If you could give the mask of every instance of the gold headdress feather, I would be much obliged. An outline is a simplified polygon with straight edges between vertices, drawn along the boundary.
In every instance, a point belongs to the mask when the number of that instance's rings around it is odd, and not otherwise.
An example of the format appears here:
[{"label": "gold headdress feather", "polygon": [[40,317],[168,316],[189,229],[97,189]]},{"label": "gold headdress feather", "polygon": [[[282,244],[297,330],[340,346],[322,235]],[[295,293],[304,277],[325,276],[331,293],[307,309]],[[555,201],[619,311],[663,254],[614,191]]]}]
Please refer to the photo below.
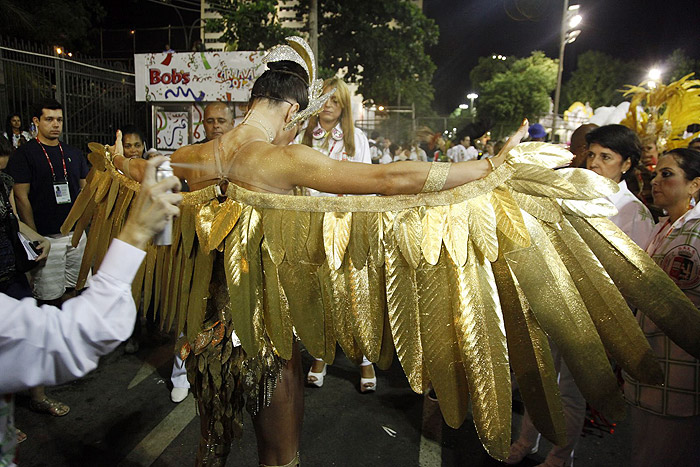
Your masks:
[{"label": "gold headdress feather", "polygon": [[659,151],[674,149],[680,147],[687,147],[691,139],[698,136],[700,131],[686,138],[684,134],[688,125],[698,122],[698,115],[700,115],[700,80],[692,79],[693,74],[689,74],[678,80],[667,85],[660,84],[651,90],[641,86],[627,86],[624,96],[632,96],[630,107],[627,115],[621,124],[635,131],[642,139],[653,138]]},{"label": "gold headdress feather", "polygon": [[317,78],[317,69],[313,52],[307,43],[301,38],[297,36],[291,36],[286,38],[288,45],[284,44],[275,46],[267,53],[263,59],[263,63],[268,63],[287,60],[292,61],[300,65],[307,72],[309,89],[308,87],[309,103],[307,108],[295,114],[290,122],[285,126],[284,130],[289,130],[295,125],[315,115],[321,111],[325,103],[335,91],[335,87],[325,94],[322,94],[323,88],[323,80]]}]

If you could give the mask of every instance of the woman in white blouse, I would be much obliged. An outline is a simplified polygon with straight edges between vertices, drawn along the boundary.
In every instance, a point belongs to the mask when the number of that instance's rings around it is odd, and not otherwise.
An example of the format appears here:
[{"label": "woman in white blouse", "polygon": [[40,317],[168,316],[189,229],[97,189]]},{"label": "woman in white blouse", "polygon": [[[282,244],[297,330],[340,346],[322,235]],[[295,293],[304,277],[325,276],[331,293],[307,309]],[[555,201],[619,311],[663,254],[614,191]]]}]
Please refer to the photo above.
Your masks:
[{"label": "woman in white blouse", "polygon": [[[308,125],[302,137],[296,141],[318,150],[333,159],[343,161],[352,161],[371,164],[371,156],[368,140],[362,131],[354,127],[351,103],[351,94],[349,88],[341,78],[332,78],[324,81],[324,92],[336,87],[336,92],[326,103],[320,114],[316,117],[310,117]],[[377,383],[373,365],[364,356],[360,368],[361,375],[360,382],[360,392],[375,392]],[[311,386],[322,387],[327,370],[326,365],[321,359],[316,359],[312,365],[307,375],[307,384]],[[309,193],[313,196],[343,196],[324,193],[309,189]]]},{"label": "woman in white blouse", "polygon": [[[697,465],[700,453],[700,361],[683,351],[656,327],[642,312],[637,312],[637,319],[664,371],[664,386],[653,386],[640,383],[624,373],[625,383],[625,397],[632,406],[630,420],[632,430],[632,467],[665,465],[684,466]],[[691,207],[690,200],[700,189],[700,152],[691,149],[679,148],[667,152],[658,159],[651,185],[654,204],[664,209],[668,217],[660,218],[650,238],[647,252],[698,308],[700,305],[700,206]]]},{"label": "woman in white blouse", "polygon": [[593,130],[586,135],[587,149],[586,167],[591,170],[616,182],[620,188],[618,193],[608,196],[608,200],[612,202],[618,210],[618,214],[609,219],[641,247],[645,248],[654,225],[654,221],[648,208],[634,195],[627,188],[626,179],[632,176],[632,169],[638,165],[641,154],[641,145],[636,133],[630,129],[621,125],[614,124],[602,126]]}]

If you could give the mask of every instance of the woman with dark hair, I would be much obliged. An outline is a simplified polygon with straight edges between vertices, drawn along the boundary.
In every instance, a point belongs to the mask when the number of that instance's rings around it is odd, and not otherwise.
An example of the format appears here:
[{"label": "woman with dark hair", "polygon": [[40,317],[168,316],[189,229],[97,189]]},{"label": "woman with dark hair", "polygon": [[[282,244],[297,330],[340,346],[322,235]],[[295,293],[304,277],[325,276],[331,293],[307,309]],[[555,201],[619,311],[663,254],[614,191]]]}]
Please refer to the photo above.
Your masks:
[{"label": "woman with dark hair", "polygon": [[15,149],[32,139],[32,137],[30,133],[22,128],[21,116],[17,113],[13,113],[7,116],[5,127],[4,136],[10,141]]},{"label": "woman with dark hair", "polygon": [[[625,373],[625,397],[632,406],[630,422],[633,431],[631,466],[696,465],[700,455],[700,377],[700,361],[682,350],[654,325],[644,313],[637,311],[637,319],[664,371],[664,386],[654,386],[641,383]],[[652,258],[671,278],[696,306],[700,306],[700,206],[691,207],[690,200],[700,189],[700,152],[685,148],[669,150],[659,158],[652,181],[653,202],[668,213],[668,217],[662,218],[653,231],[646,251]]]},{"label": "woman with dark hair", "polygon": [[[364,194],[412,194],[450,189],[484,177],[504,163],[506,153],[519,142],[527,131],[527,121],[499,155],[489,160],[444,164],[405,162],[384,165],[362,164],[334,160],[306,145],[290,145],[299,132],[302,122],[321,110],[330,93],[322,95],[322,84],[315,79],[314,57],[307,44],[297,37],[287,38],[290,44],[273,48],[264,58],[269,68],[255,82],[252,89],[249,110],[241,124],[212,141],[178,149],[171,157],[174,174],[187,181],[192,191],[214,186],[218,193],[224,193],[230,183],[254,192],[289,194],[297,187],[307,187],[329,193]],[[240,432],[243,407],[247,407],[253,419],[261,465],[297,466],[303,407],[303,375],[298,344],[294,342],[288,361],[279,356],[265,333],[261,338],[259,354],[246,356],[233,329],[233,313],[228,292],[223,253],[214,252],[206,313],[200,325],[204,329],[221,331],[220,338],[202,343],[185,341],[183,350],[193,393],[198,400],[202,432],[197,458],[197,465],[223,465],[229,452],[232,437]],[[143,177],[145,160],[134,159],[126,167],[119,133],[112,153],[114,165],[126,175],[138,181]]]},{"label": "woman with dark hair", "polygon": [[123,141],[124,156],[128,158],[144,158],[145,150],[145,137],[143,132],[139,128],[132,124],[128,124],[121,128]]},{"label": "woman with dark hair", "polygon": [[632,178],[633,170],[639,163],[641,155],[641,147],[637,134],[625,126],[613,124],[600,127],[593,130],[586,134],[587,149],[586,154],[587,160],[586,164],[587,168],[618,183],[619,189],[618,193],[608,196],[608,200],[614,204],[618,211],[617,215],[609,218],[615,224],[642,248],[646,247],[654,222],[649,209],[635,196],[631,193],[627,186],[627,180]]}]

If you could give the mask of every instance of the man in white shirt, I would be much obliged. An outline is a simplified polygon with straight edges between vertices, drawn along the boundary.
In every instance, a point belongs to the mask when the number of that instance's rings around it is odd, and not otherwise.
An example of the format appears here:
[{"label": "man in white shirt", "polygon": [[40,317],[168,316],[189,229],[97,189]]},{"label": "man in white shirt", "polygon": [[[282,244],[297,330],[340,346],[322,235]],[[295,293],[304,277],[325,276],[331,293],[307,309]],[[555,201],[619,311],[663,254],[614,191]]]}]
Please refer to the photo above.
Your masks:
[{"label": "man in white shirt", "polygon": [[110,352],[131,335],[134,326],[136,311],[131,292],[131,284],[143,260],[147,242],[164,228],[171,218],[179,214],[177,206],[183,197],[168,190],[179,191],[180,183],[174,176],[155,184],[155,169],[165,158],[157,157],[148,161],[144,181],[121,232],[111,245],[96,275],[91,279],[89,288],[80,296],[67,300],[60,309],[47,305],[40,307],[30,298],[19,301],[0,293],[0,400],[0,465],[14,466],[14,454],[16,442],[16,431],[14,427],[12,393],[42,384],[54,385],[80,377],[96,368],[99,357]]},{"label": "man in white shirt", "polygon": [[474,160],[478,158],[478,151],[471,144],[471,139],[469,135],[464,135],[459,144],[451,148],[448,152],[447,156],[454,162],[461,162],[465,161]]}]

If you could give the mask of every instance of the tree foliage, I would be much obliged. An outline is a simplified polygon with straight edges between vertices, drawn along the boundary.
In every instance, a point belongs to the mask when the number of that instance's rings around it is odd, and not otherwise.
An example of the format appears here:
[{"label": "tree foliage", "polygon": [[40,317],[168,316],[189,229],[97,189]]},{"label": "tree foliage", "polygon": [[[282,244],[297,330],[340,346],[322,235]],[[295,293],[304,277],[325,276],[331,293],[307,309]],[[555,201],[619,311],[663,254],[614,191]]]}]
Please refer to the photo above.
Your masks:
[{"label": "tree foliage", "polygon": [[18,2],[10,0],[0,0],[0,9],[3,13],[0,17],[0,24],[4,35],[23,38],[39,44],[50,46],[59,45],[75,52],[89,52],[95,49],[95,42],[96,33],[94,26],[106,15],[106,11],[99,3],[88,0],[53,0],[49,2]]},{"label": "tree foliage", "polygon": [[283,27],[276,16],[276,7],[278,2],[274,0],[210,0],[210,7],[219,12],[222,18],[207,21],[206,27],[207,31],[216,32],[223,32],[221,40],[227,44],[227,50],[263,50],[284,42],[285,37],[292,35],[299,35],[296,31]]},{"label": "tree foliage", "polygon": [[495,56],[479,57],[477,65],[471,70],[469,76],[473,90],[481,91],[481,84],[493,78],[498,73],[503,73],[509,70],[511,65],[515,62],[516,58],[511,56],[506,58],[506,60],[502,60],[494,57]]},{"label": "tree foliage", "polygon": [[563,86],[562,97],[560,111],[567,108],[576,101],[587,102],[593,108],[604,106],[617,105],[623,101],[621,90],[625,84],[635,83],[635,66],[630,62],[618,59],[598,51],[588,51],[579,56],[577,62],[577,69],[572,73],[571,77]]},{"label": "tree foliage", "polygon": [[683,49],[675,49],[667,61],[667,67],[670,71],[668,79],[664,81],[673,82],[691,73],[695,73],[695,77],[696,79],[700,78],[700,60],[696,60],[688,56]]},{"label": "tree foliage", "polygon": [[414,103],[421,112],[429,110],[433,97],[432,77],[436,68],[425,49],[436,44],[438,39],[438,28],[434,21],[427,18],[414,3],[404,0],[355,0],[351,2],[340,0],[319,0],[319,63],[322,69],[330,70],[334,73],[342,69],[348,70],[343,79],[358,84],[358,90],[364,97],[386,105],[410,105]]},{"label": "tree foliage", "polygon": [[488,121],[501,124],[504,132],[516,128],[525,116],[533,122],[550,110],[550,97],[556,86],[557,62],[545,56],[543,52],[535,51],[528,57],[513,60],[506,71],[496,73],[488,80],[481,83],[477,109],[480,121]]}]

